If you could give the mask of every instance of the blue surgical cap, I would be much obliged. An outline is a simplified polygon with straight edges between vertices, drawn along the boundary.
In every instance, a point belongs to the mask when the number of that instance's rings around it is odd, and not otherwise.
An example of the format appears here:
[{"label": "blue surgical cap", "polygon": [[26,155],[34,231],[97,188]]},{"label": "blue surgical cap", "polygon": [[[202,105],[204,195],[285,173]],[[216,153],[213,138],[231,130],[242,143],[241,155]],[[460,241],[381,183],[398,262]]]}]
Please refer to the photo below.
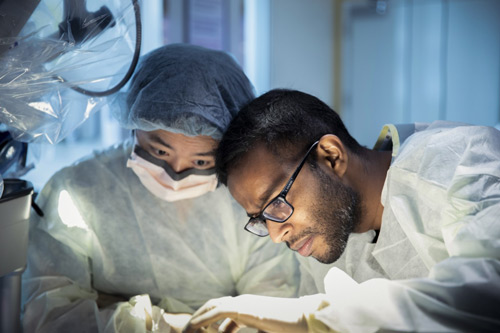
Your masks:
[{"label": "blue surgical cap", "polygon": [[171,44],[157,49],[143,56],[131,81],[126,100],[126,107],[121,108],[117,117],[123,127],[130,129],[138,129],[148,131],[160,129],[192,136],[201,135],[207,135],[219,140],[232,119],[240,109],[254,98],[254,88],[240,67],[232,57],[226,53],[188,44]]}]

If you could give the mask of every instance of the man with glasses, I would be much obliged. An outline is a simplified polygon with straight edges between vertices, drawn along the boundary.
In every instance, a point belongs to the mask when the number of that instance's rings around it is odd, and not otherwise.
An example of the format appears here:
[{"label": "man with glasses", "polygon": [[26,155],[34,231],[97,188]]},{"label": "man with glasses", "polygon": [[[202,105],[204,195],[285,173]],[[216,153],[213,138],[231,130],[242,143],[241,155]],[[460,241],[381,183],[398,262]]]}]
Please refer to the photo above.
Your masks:
[{"label": "man with glasses", "polygon": [[[296,91],[273,90],[254,100],[233,119],[218,148],[216,165],[219,181],[227,185],[232,195],[247,212],[249,219],[244,229],[260,237],[269,236],[276,243],[283,242],[299,254],[302,262],[302,294],[316,294],[293,299],[245,295],[211,300],[195,313],[184,332],[189,332],[228,317],[222,327],[231,321],[271,332],[376,331],[499,331],[500,323],[500,132],[494,128],[444,122],[400,126],[386,125],[373,150],[362,147],[348,132],[338,115],[316,97]],[[309,258],[314,258],[329,270],[327,274],[315,263]],[[324,285],[318,281],[324,277]]]}]

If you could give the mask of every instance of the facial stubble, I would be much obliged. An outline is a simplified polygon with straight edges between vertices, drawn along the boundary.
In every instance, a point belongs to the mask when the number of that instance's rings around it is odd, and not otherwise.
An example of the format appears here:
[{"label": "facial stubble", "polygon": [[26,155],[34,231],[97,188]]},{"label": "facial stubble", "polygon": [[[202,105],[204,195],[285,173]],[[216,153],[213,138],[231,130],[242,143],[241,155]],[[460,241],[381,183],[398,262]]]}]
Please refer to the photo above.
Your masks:
[{"label": "facial stubble", "polygon": [[334,179],[327,174],[319,167],[313,166],[312,170],[316,176],[317,197],[311,208],[314,225],[307,228],[295,238],[300,239],[310,235],[322,236],[325,242],[326,247],[323,253],[313,253],[314,258],[320,262],[326,264],[332,263],[339,259],[346,247],[349,236],[356,228],[360,222],[362,207],[359,193],[352,188],[339,181]]}]

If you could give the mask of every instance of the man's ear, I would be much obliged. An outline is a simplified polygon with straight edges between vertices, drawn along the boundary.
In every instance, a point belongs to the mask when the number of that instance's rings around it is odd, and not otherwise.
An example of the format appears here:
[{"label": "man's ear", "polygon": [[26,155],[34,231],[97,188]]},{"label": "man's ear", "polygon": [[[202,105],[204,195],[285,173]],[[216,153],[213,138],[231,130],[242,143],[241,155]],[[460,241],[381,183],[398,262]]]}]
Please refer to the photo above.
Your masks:
[{"label": "man's ear", "polygon": [[320,165],[323,164],[334,172],[339,178],[343,177],[347,169],[348,161],[348,154],[346,149],[341,140],[335,135],[331,134],[328,134],[321,137],[319,141],[317,150],[318,162]]}]

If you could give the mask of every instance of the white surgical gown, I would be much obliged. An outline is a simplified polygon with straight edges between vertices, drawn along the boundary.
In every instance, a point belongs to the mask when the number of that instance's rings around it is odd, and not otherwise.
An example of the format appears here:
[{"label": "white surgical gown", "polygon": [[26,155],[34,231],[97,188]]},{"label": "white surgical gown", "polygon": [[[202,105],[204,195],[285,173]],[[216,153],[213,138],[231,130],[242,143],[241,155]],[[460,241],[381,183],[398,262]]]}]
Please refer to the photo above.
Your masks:
[{"label": "white surgical gown", "polygon": [[295,296],[298,277],[295,257],[285,246],[274,244],[267,239],[253,236],[242,228],[247,218],[242,208],[233,200],[225,186],[197,198],[173,202],[162,201],[148,192],[134,173],[125,165],[133,144],[127,142],[90,157],[55,174],[42,190],[37,202],[46,215],[42,218],[33,214],[30,226],[28,267],[23,277],[23,299],[24,307],[23,324],[25,332],[88,332],[115,331],[119,324],[123,331],[133,332],[136,326],[144,328],[140,317],[133,313],[133,307],[120,307],[121,317],[117,319],[114,307],[99,309],[96,304],[97,292],[122,296],[127,300],[132,296],[148,294],[153,304],[159,305],[168,312],[192,312],[211,298],[248,293],[289,297]]},{"label": "white surgical gown", "polygon": [[[393,151],[394,158],[386,179],[381,198],[384,209],[380,234],[376,243],[372,243],[374,232],[351,236],[353,240],[339,262],[329,266],[339,266],[330,269],[324,280],[324,286],[316,281],[315,285],[324,303],[309,316],[310,331],[315,332],[327,330],[346,332],[403,331],[445,332],[452,331],[483,332],[500,330],[500,132],[493,128],[436,122],[424,130],[411,135],[402,145]],[[305,265],[302,270],[309,283],[309,292],[314,289],[314,270],[316,265],[304,259]]]}]

